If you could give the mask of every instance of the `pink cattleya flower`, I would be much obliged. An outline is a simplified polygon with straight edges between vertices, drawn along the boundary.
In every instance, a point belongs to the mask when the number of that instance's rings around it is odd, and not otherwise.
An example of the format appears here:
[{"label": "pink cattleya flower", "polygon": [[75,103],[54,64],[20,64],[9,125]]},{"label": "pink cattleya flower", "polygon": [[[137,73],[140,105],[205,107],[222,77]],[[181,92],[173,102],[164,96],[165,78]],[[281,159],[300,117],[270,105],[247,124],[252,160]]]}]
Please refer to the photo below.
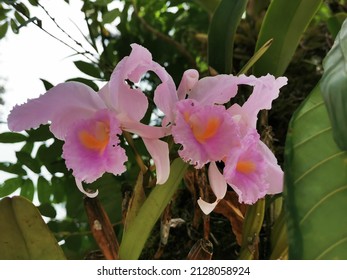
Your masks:
[{"label": "pink cattleya flower", "polygon": [[125,80],[130,80],[135,83],[139,82],[142,76],[148,71],[154,71],[162,81],[155,91],[156,96],[165,97],[168,91],[175,91],[175,84],[163,67],[153,61],[150,52],[139,45],[133,44],[131,54],[120,61],[113,73],[109,82],[97,94],[89,87],[77,82],[68,82],[57,85],[41,96],[22,105],[14,107],[8,118],[8,126],[13,131],[20,131],[37,127],[41,124],[51,122],[50,129],[57,138],[65,141],[63,148],[63,157],[68,168],[72,170],[78,187],[82,192],[91,197],[96,196],[97,192],[93,194],[86,192],[82,186],[82,182],[91,183],[107,172],[118,175],[125,171],[124,163],[127,159],[124,149],[119,146],[119,135],[125,130],[141,136],[157,167],[157,183],[162,184],[168,179],[169,171],[168,144],[158,139],[168,134],[167,127],[153,127],[145,125],[140,122],[147,110],[148,102],[144,93],[139,89],[130,88]]},{"label": "pink cattleya flower", "polygon": [[[216,201],[212,203],[205,202],[200,198],[198,202],[202,211],[206,214],[210,213],[226,193],[227,183],[231,185],[238,194],[240,202],[252,203],[268,194],[281,193],[283,186],[283,173],[271,151],[259,140],[259,136],[255,129],[259,111],[263,109],[270,109],[272,101],[277,98],[281,87],[286,84],[287,79],[283,77],[276,79],[270,75],[258,78],[244,75],[237,77],[229,75],[220,75],[213,77],[208,77],[200,80],[190,79],[194,81],[186,92],[188,100],[182,100],[186,94],[179,93],[175,111],[167,123],[173,123],[172,132],[175,142],[183,145],[179,153],[184,160],[200,168],[210,162],[209,173],[209,179],[211,187],[216,196]],[[221,105],[229,102],[237,93],[238,85],[253,85],[253,92],[249,98],[242,107],[236,104],[227,110]],[[225,167],[222,175],[216,166],[215,161],[225,161]],[[186,76],[192,76],[192,72],[186,72],[182,80],[183,84],[188,80]]]},{"label": "pink cattleya flower", "polygon": [[190,99],[177,102],[177,114],[175,124],[172,129],[172,132],[175,142],[182,144],[183,149],[178,152],[181,158],[199,168],[203,167],[207,163],[213,161],[219,161],[228,155],[231,146],[238,145],[239,139],[239,135],[238,128],[232,117],[222,105],[200,105],[197,101]]}]

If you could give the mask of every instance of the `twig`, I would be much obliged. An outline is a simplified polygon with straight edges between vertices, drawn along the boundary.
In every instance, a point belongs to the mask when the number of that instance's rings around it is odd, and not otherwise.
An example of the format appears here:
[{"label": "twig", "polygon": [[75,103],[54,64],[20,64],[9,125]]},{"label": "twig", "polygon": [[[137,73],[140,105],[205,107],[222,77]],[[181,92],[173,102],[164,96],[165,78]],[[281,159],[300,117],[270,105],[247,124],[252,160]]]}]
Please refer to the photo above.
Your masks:
[{"label": "twig", "polygon": [[14,8],[18,12],[22,15],[29,21],[31,22],[40,29],[48,35],[66,46],[74,51],[76,54],[81,55],[82,55],[87,59],[93,63],[97,63],[94,61],[88,56],[85,54],[91,54],[90,52],[85,50],[84,52],[81,52],[76,49],[72,46],[65,42],[48,31],[42,27],[41,22],[37,17],[35,22],[35,20],[30,20],[30,18],[24,13],[19,9],[16,8],[16,4],[14,3],[15,4],[11,4]]},{"label": "twig", "polygon": [[[85,49],[81,43],[75,39],[70,35],[56,22],[55,18],[53,18],[43,5],[40,4],[39,1],[35,1],[37,4],[46,14],[53,22],[59,30],[60,30],[70,39],[77,45],[83,49],[84,49],[85,53],[90,55],[96,59],[95,54],[91,53],[90,51],[86,50]],[[80,31],[79,28],[78,30]]]}]

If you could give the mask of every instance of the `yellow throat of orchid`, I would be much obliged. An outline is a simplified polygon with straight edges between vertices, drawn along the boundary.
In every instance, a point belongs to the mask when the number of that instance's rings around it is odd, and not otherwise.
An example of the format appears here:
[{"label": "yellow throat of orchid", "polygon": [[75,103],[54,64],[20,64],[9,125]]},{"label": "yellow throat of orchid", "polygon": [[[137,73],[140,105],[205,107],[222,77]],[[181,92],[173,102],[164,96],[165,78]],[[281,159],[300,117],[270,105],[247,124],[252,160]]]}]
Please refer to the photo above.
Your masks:
[{"label": "yellow throat of orchid", "polygon": [[110,128],[108,123],[97,121],[92,132],[85,130],[80,131],[78,135],[79,139],[83,146],[89,149],[93,150],[98,151],[102,154],[106,148],[109,142],[110,134]]},{"label": "yellow throat of orchid", "polygon": [[189,124],[192,130],[194,136],[199,143],[204,143],[211,138],[215,136],[218,131],[219,128],[221,123],[219,118],[211,116],[207,121],[207,123],[203,123],[199,120],[196,118],[190,116],[188,112],[184,112],[184,117],[185,121]]},{"label": "yellow throat of orchid", "polygon": [[255,163],[251,161],[239,161],[236,166],[236,171],[241,173],[248,174],[249,174],[255,171],[256,167]]}]

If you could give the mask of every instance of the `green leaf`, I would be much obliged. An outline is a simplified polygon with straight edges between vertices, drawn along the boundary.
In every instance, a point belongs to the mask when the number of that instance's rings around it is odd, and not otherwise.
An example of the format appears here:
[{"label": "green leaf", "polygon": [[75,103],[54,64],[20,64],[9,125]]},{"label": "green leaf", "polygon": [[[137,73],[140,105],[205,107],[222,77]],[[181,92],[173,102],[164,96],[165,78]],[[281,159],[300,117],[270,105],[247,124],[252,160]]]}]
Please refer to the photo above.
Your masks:
[{"label": "green leaf", "polygon": [[14,178],[12,178],[8,179],[1,184],[0,187],[0,197],[4,197],[9,195],[15,192],[21,185],[23,181],[22,178],[18,177]]},{"label": "green leaf", "polygon": [[18,34],[19,30],[16,22],[12,19],[10,21],[10,25],[13,32],[13,33]]},{"label": "green leaf", "polygon": [[54,84],[52,84],[46,80],[41,78],[40,79],[42,82],[44,86],[47,91],[55,86],[52,85]]},{"label": "green leaf", "polygon": [[240,252],[239,259],[244,260],[249,260],[254,258],[254,255],[257,251],[259,240],[259,234],[261,229],[263,225],[264,216],[265,212],[265,199],[259,199],[254,205],[250,205],[247,210],[244,222],[243,228],[242,239],[242,243]]},{"label": "green leaf", "polygon": [[340,30],[342,25],[344,21],[347,17],[347,13],[337,13],[329,18],[327,21],[327,27],[333,38],[336,38],[337,35]]},{"label": "green leaf", "polygon": [[99,87],[92,81],[91,80],[79,77],[75,78],[73,78],[66,80],[66,82],[71,81],[76,81],[84,84],[90,87],[95,91],[98,91],[99,89]]},{"label": "green leaf", "polygon": [[221,74],[230,74],[232,71],[234,35],[235,37],[236,29],[246,8],[247,0],[236,0],[232,1],[228,0],[222,0],[215,12],[212,19],[208,35],[208,65]]},{"label": "green leaf", "polygon": [[40,203],[49,203],[52,193],[52,187],[50,184],[44,177],[40,176],[38,179],[37,188],[38,200],[39,198]]},{"label": "green leaf", "polygon": [[121,13],[119,9],[117,8],[114,9],[103,14],[103,22],[104,24],[111,23],[118,17],[122,14]]},{"label": "green leaf", "polygon": [[29,9],[24,5],[26,4],[20,3],[15,3],[14,6],[17,11],[29,18],[30,17],[30,13]]},{"label": "green leaf", "polygon": [[26,166],[30,169],[35,173],[39,174],[41,171],[41,166],[39,162],[31,157],[30,154],[20,151],[15,153],[18,160],[18,163],[22,164]]},{"label": "green leaf", "polygon": [[14,197],[12,198],[5,198],[0,201],[0,224],[2,225],[0,233],[0,259],[7,260],[17,260],[21,259],[42,260],[50,259],[57,260],[61,260],[65,259],[62,249],[58,245],[56,240],[44,222],[39,212],[33,204],[26,199],[21,197]]},{"label": "green leaf", "polygon": [[124,224],[124,231],[125,233],[129,225],[130,225],[138,214],[138,213],[146,198],[143,187],[143,174],[144,173],[140,172],[134,188],[132,196],[129,202],[129,205],[127,210],[125,219]]},{"label": "green leaf", "polygon": [[33,184],[32,180],[28,179],[25,180],[24,179],[21,185],[21,190],[20,195],[26,198],[31,201],[33,201],[35,190],[34,184]]},{"label": "green leaf", "polygon": [[18,21],[21,26],[23,26],[26,22],[26,21],[16,10],[14,14],[17,21]]},{"label": "green leaf", "polygon": [[44,203],[37,207],[41,214],[43,216],[51,218],[55,218],[57,214],[57,213],[54,207],[49,203]]},{"label": "green leaf", "polygon": [[101,78],[101,73],[99,69],[93,64],[83,61],[75,61],[74,63],[77,68],[82,72],[90,76],[97,78]]},{"label": "green leaf", "polygon": [[37,6],[38,4],[38,2],[37,4],[38,0],[28,0],[29,3],[33,6]]},{"label": "green leaf", "polygon": [[11,132],[5,132],[0,134],[0,143],[15,143],[22,142],[27,140],[27,137],[24,135],[19,133]]},{"label": "green leaf", "polygon": [[347,199],[347,152],[341,151],[336,145],[333,139],[331,126],[321,94],[319,84],[295,113],[290,123],[285,150],[285,179],[286,183],[285,196],[288,217],[289,259],[347,259],[347,229],[346,225]]},{"label": "green leaf", "polygon": [[7,32],[8,28],[8,22],[6,22],[0,25],[0,39],[4,38]]},{"label": "green leaf", "polygon": [[94,3],[94,5],[103,7],[106,6],[112,2],[114,0],[96,0]]},{"label": "green leaf", "polygon": [[32,142],[26,142],[20,150],[20,151],[25,152],[29,154],[31,154],[33,150],[34,146],[34,143]]},{"label": "green leaf", "polygon": [[119,252],[120,259],[138,259],[147,239],[151,232],[153,227],[176,191],[188,166],[189,165],[185,163],[179,158],[172,162],[169,179],[162,185],[157,185],[150,194],[140,209],[137,216],[129,226],[123,237],[120,247]]},{"label": "green leaf", "polygon": [[14,164],[9,162],[0,162],[0,170],[4,171],[5,172],[14,174],[22,176],[24,176],[28,173],[22,168],[22,166],[18,164]]},{"label": "green leaf", "polygon": [[35,129],[31,129],[26,132],[29,134],[28,141],[32,142],[45,141],[54,137],[50,130],[49,129],[49,125],[41,125],[39,128]]},{"label": "green leaf", "polygon": [[219,4],[220,4],[221,0],[193,0],[197,3],[207,11],[211,14],[215,11]]},{"label": "green leaf", "polygon": [[343,24],[341,30],[337,36],[334,45],[325,58],[323,62],[324,73],[321,82],[321,89],[325,103],[327,107],[329,117],[332,124],[334,138],[338,146],[343,150],[347,150],[347,75],[347,71],[346,67],[347,63],[347,19]]},{"label": "green leaf", "polygon": [[273,40],[271,39],[265,43],[249,60],[243,67],[237,75],[246,74],[251,67],[261,58],[271,45]]},{"label": "green leaf", "polygon": [[298,45],[301,36],[310,22],[312,18],[321,4],[323,0],[289,0],[272,0],[270,5],[267,11],[263,22],[261,28],[256,46],[256,51],[265,44],[268,40],[273,39],[273,43],[269,49],[259,60],[255,65],[253,71],[256,76],[261,76],[270,73],[276,76],[283,75]]}]

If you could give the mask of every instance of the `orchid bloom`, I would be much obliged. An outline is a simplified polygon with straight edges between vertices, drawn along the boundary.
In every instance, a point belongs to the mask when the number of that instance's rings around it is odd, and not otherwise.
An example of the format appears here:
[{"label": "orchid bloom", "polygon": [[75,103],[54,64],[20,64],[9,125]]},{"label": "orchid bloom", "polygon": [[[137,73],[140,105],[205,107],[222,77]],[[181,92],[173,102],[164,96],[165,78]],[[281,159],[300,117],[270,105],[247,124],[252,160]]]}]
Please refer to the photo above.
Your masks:
[{"label": "orchid bloom", "polygon": [[[277,79],[270,75],[258,78],[252,76],[248,77],[244,75],[237,77],[230,75],[221,75],[203,78],[198,81],[198,74],[193,70],[189,70],[184,73],[182,81],[179,87],[184,89],[184,93],[178,92],[176,101],[175,110],[168,115],[167,123],[172,123],[172,134],[175,142],[182,145],[179,155],[187,162],[192,164],[198,169],[209,163],[209,168],[208,172],[211,188],[216,196],[216,201],[212,203],[205,202],[200,198],[197,203],[206,215],[213,210],[220,200],[224,198],[227,188],[227,182],[238,193],[240,202],[251,204],[268,194],[281,193],[283,186],[283,173],[271,151],[260,140],[255,128],[259,111],[263,109],[270,109],[273,99],[277,98],[281,87],[286,84],[287,79],[282,77]],[[223,105],[237,94],[238,88],[241,84],[253,86],[253,92],[249,98],[242,107],[236,104],[227,110]],[[225,161],[225,167],[222,174],[217,167],[215,161]],[[166,104],[165,108],[171,107]],[[175,99],[171,98],[168,102]]]},{"label": "orchid bloom", "polygon": [[127,159],[124,149],[119,146],[119,136],[123,130],[131,132],[141,136],[156,165],[157,177],[157,183],[162,184],[168,179],[169,171],[168,144],[158,139],[168,134],[166,127],[151,127],[140,122],[148,109],[148,100],[144,93],[139,89],[130,88],[126,81],[130,80],[135,83],[139,82],[142,76],[148,71],[154,71],[162,81],[154,93],[159,96],[164,96],[166,91],[175,91],[174,82],[164,68],[152,60],[152,56],[148,50],[136,44],[131,44],[132,50],[131,54],[120,61],[113,72],[110,81],[97,93],[87,86],[77,82],[68,82],[59,84],[36,99],[28,100],[25,104],[15,106],[8,117],[8,125],[11,131],[20,131],[37,127],[41,124],[50,123],[50,130],[57,138],[65,141],[63,148],[63,155],[67,168],[72,170],[79,190],[90,197],[95,197],[97,193],[90,193],[83,190],[82,182],[91,183],[107,172],[117,175],[122,174],[126,169],[124,165]]}]

